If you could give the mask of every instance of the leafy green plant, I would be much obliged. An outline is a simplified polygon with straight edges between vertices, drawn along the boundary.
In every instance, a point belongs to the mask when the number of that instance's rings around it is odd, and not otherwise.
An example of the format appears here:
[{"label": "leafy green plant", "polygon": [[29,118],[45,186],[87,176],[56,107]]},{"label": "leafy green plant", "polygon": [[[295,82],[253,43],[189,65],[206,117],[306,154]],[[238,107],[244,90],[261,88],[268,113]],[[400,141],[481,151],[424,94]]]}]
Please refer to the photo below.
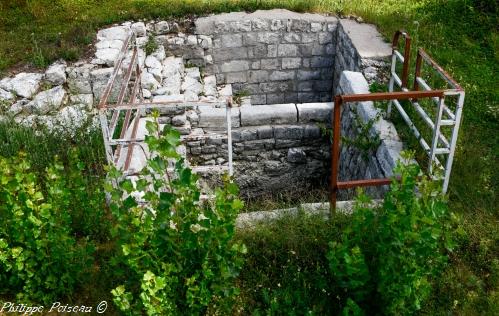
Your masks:
[{"label": "leafy green plant", "polygon": [[145,43],[144,48],[146,55],[150,55],[155,52],[158,48],[158,44],[155,39],[154,36],[150,35],[149,34],[147,42]]},{"label": "leafy green plant", "polygon": [[353,128],[357,131],[357,135],[353,138],[346,137],[342,136],[342,141],[345,145],[354,147],[359,150],[364,161],[368,161],[370,153],[378,148],[381,142],[380,138],[378,134],[372,136],[370,132],[374,125],[381,117],[381,113],[378,113],[375,117],[370,119],[365,123],[360,116],[355,108],[352,109],[353,117]]},{"label": "leafy green plant", "polygon": [[[346,230],[341,242],[331,242],[328,257],[333,277],[341,295],[342,303],[351,311],[358,309],[354,314],[358,314],[362,307],[365,311],[380,310],[383,314],[400,315],[413,314],[421,308],[423,302],[428,298],[431,291],[431,281],[438,276],[443,269],[447,260],[446,252],[455,249],[452,238],[456,217],[448,211],[444,197],[440,194],[436,183],[425,179],[417,181],[421,173],[417,164],[404,165],[399,163],[394,172],[401,175],[400,181],[394,181],[384,201],[383,206],[376,210],[367,206],[368,198],[362,194],[359,198],[349,226]],[[406,153],[405,159],[410,159]],[[344,309],[345,314],[350,313]]]},{"label": "leafy green plant", "polygon": [[93,245],[83,240],[77,241],[71,232],[71,218],[70,214],[71,192],[68,188],[71,184],[62,165],[58,160],[46,169],[46,173],[40,177],[34,173],[24,153],[10,158],[0,157],[0,282],[2,286],[0,293],[14,295],[21,302],[32,301],[46,303],[52,302],[56,299],[71,294],[75,287],[84,277],[92,262]]},{"label": "leafy green plant", "polygon": [[185,166],[176,149],[180,142],[180,133],[168,125],[161,132],[157,120],[159,113],[154,113],[154,121],[147,122],[146,126],[150,136],[146,136],[146,143],[154,154],[137,180],[123,179],[119,171],[112,169],[109,174],[118,187],[107,185],[112,200],[111,209],[116,221],[113,232],[116,237],[121,254],[118,258],[127,270],[128,282],[119,286],[112,291],[115,303],[125,314],[172,315],[196,315],[205,314],[209,310],[221,310],[227,312],[231,309],[233,299],[238,292],[233,282],[242,264],[241,254],[247,252],[244,245],[232,241],[236,216],[244,204],[237,197],[239,188],[226,177],[224,187],[216,190],[216,196],[213,204],[201,202],[196,176]]}]

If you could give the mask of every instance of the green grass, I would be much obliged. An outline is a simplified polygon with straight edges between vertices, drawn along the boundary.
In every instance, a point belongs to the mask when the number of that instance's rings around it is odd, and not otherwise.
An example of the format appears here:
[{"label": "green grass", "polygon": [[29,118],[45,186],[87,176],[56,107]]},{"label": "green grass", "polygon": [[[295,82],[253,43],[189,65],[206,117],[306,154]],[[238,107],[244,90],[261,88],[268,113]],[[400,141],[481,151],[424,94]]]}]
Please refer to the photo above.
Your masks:
[{"label": "green grass", "polygon": [[[269,1],[247,0],[232,1],[128,0],[2,0],[0,7],[0,72],[6,72],[26,63],[39,67],[44,67],[55,59],[62,58],[72,61],[84,56],[93,40],[97,29],[109,24],[126,20],[180,17],[230,11],[265,9],[279,7],[299,11],[350,14],[361,16],[365,21],[375,23],[388,40],[396,29],[404,28],[413,36],[413,47],[421,46],[460,83],[466,91],[463,119],[449,190],[450,208],[461,215],[467,235],[460,243],[461,247],[454,253],[450,266],[437,285],[437,292],[426,309],[427,314],[448,314],[450,307],[455,314],[497,314],[499,283],[499,216],[498,212],[499,162],[499,51],[498,21],[499,13],[497,2],[486,0],[422,0],[353,0],[349,1],[331,0],[275,0]],[[38,155],[36,148],[36,139],[30,138],[27,144],[32,143],[32,155]],[[4,134],[2,141],[11,137]],[[20,143],[24,137],[16,136]],[[50,153],[62,151],[53,149]],[[89,150],[89,157],[94,154]]]},{"label": "green grass", "polygon": [[347,221],[347,217],[341,214],[333,221],[327,221],[316,216],[287,216],[268,224],[258,226],[253,230],[237,232],[237,239],[245,243],[248,249],[248,257],[238,279],[238,285],[241,289],[241,294],[236,308],[240,314],[267,315],[268,311],[272,310],[273,314],[282,315],[304,315],[311,311],[318,315],[338,314],[339,310],[338,302],[335,302],[335,291],[330,281],[328,262],[326,258],[329,241],[341,241],[341,233]]}]

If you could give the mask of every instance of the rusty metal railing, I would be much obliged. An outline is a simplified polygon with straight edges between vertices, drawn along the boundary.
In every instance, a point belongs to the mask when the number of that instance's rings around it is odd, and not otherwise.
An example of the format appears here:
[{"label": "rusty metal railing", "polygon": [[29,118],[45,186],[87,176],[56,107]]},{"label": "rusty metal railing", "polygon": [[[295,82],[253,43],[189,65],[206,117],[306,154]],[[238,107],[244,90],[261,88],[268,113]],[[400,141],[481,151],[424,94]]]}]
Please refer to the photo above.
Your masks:
[{"label": "rusty metal railing", "polygon": [[[393,81],[397,80],[398,84],[403,88],[407,88],[408,77],[409,71],[410,57],[411,39],[408,33],[404,31],[400,30],[395,32],[392,43],[392,51],[391,74],[391,79],[390,84],[393,92]],[[398,49],[400,36],[402,36],[405,40],[404,55],[402,56]],[[401,62],[403,66],[401,78],[399,78],[396,72],[396,66],[397,60]]]},{"label": "rusty metal railing", "polygon": [[[449,181],[462,113],[462,109],[464,102],[464,91],[459,84],[422,49],[418,49],[414,79],[414,91],[409,91],[407,85],[410,54],[411,39],[407,32],[397,31],[393,37],[392,52],[391,77],[389,83],[389,92],[383,93],[348,95],[336,95],[334,101],[333,120],[333,139],[331,161],[332,168],[331,175],[330,202],[331,212],[335,211],[338,190],[343,189],[359,187],[388,185],[392,182],[389,178],[342,181],[338,181],[340,129],[341,117],[341,108],[344,103],[349,102],[380,101],[389,101],[387,112],[387,116],[390,116],[391,108],[393,104],[429,157],[428,173],[432,174],[434,164],[444,170],[442,192],[447,193]],[[423,137],[401,104],[399,100],[408,100],[422,119],[433,131],[430,145]],[[442,79],[447,83],[447,88],[433,90],[421,75],[424,63],[428,65],[439,74]],[[433,121],[420,104],[420,99],[431,99],[435,105],[435,117]],[[457,96],[456,106],[453,112],[445,103],[447,96]],[[450,142],[441,132],[441,126],[452,126],[452,134]],[[398,47],[400,36],[405,38],[404,56],[399,52]],[[403,64],[401,78],[396,71],[397,60]],[[437,155],[447,155],[445,166],[441,163]],[[394,92],[394,84],[402,91]],[[440,143],[444,147],[438,147]]]},{"label": "rusty metal railing", "polygon": [[[137,170],[129,170],[135,147],[141,147],[145,154],[144,145],[145,137],[138,137],[139,124],[146,110],[166,108],[185,108],[194,109],[205,106],[218,106],[226,108],[227,136],[212,133],[185,135],[181,136],[182,142],[211,138],[222,138],[227,139],[228,153],[228,166],[211,166],[191,167],[194,172],[201,170],[205,173],[208,169],[227,170],[231,176],[233,172],[232,151],[232,132],[231,111],[233,103],[230,97],[223,101],[213,101],[191,102],[182,101],[150,102],[144,99],[141,87],[141,76],[142,72],[140,60],[140,52],[136,40],[135,34],[130,30],[116,59],[112,73],[103,91],[98,105],[100,122],[103,136],[107,161],[122,170],[125,176],[137,174]],[[119,85],[115,85],[118,78],[123,79]],[[115,92],[114,101],[109,101],[114,91]],[[115,138],[115,134],[120,135]]]},{"label": "rusty metal railing", "polygon": [[359,187],[387,185],[391,183],[391,179],[387,178],[358,180],[338,181],[338,173],[340,156],[339,145],[341,134],[341,108],[344,103],[351,102],[377,101],[398,100],[407,100],[416,98],[420,99],[425,98],[431,98],[436,97],[443,100],[445,94],[445,90],[437,90],[433,91],[414,91],[392,92],[387,92],[366,94],[340,95],[335,96],[333,114],[333,139],[331,161],[332,168],[331,175],[331,180],[330,205],[333,213],[336,207],[337,196],[338,190],[343,189]]}]

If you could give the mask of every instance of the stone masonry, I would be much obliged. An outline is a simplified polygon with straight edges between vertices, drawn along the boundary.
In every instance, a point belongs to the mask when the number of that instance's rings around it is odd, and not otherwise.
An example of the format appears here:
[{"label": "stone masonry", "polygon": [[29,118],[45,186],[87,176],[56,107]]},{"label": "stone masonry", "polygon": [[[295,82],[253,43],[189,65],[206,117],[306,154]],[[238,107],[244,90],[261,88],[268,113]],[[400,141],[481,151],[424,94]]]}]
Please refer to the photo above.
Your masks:
[{"label": "stone masonry", "polygon": [[330,102],[332,98],[332,90],[338,19],[334,17],[312,14],[301,14],[283,10],[273,10],[269,11],[257,11],[250,14],[238,12],[201,18],[196,21],[196,33],[214,37],[212,51],[214,70],[219,84],[231,84],[235,93],[246,93],[250,95],[252,104],[271,104],[303,102]]},{"label": "stone masonry", "polygon": [[[96,106],[111,74],[118,54],[128,32],[132,30],[137,37],[139,63],[142,68],[141,93],[146,102],[196,102],[209,106],[173,107],[161,109],[160,124],[171,124],[186,137],[204,134],[214,136],[187,142],[178,150],[192,166],[203,167],[227,164],[227,139],[221,136],[226,132],[226,98],[233,96],[242,101],[232,112],[234,173],[244,195],[253,196],[272,191],[304,189],[314,183],[326,185],[330,172],[330,138],[322,133],[329,127],[334,93],[368,93],[368,82],[379,79],[391,53],[390,45],[384,42],[373,26],[330,16],[296,13],[285,10],[270,10],[251,13],[238,12],[198,18],[189,28],[172,21],[127,22],[100,30],[96,35],[94,58],[69,64],[59,60],[42,73],[20,73],[0,80],[0,119],[12,118],[14,122],[35,128],[42,126],[57,130],[76,129],[90,120],[94,126],[98,126]],[[373,126],[372,135],[380,134],[381,144],[364,160],[356,148],[341,148],[340,180],[389,176],[402,147],[393,126],[382,119]],[[342,135],[355,138],[357,132],[353,127],[354,115],[350,105],[343,110]],[[366,101],[356,111],[365,122],[375,117],[379,111]],[[139,170],[144,166],[148,148],[134,151],[131,169]],[[121,82],[130,58],[130,53],[118,75],[117,83]],[[110,102],[115,102],[120,88],[118,83],[111,91]],[[152,40],[157,44],[155,50],[146,55],[146,46]],[[146,117],[139,123],[139,135],[144,137]],[[199,174],[209,183],[216,177],[209,174]],[[121,154],[118,166],[124,162]]]},{"label": "stone masonry", "polygon": [[[344,103],[342,107],[341,118],[341,136],[353,139],[359,136],[359,131],[355,128],[353,123],[357,115],[362,123],[366,124],[370,121],[374,122],[368,136],[372,138],[378,136],[380,142],[378,147],[370,149],[367,153],[367,160],[365,153],[355,147],[344,144],[341,145],[339,169],[339,181],[366,179],[387,178],[393,176],[393,169],[396,165],[397,161],[401,159],[400,153],[403,149],[403,145],[393,124],[383,119],[380,114],[381,110],[376,108],[372,102],[357,102],[355,103]],[[343,71],[340,76],[337,91],[338,94],[360,94],[369,93],[369,87],[367,82],[362,73],[357,72]],[[370,196],[379,197],[386,191],[387,187],[370,187],[365,190]],[[355,192],[352,190],[340,190],[339,195],[339,199],[345,200],[351,198]]]}]

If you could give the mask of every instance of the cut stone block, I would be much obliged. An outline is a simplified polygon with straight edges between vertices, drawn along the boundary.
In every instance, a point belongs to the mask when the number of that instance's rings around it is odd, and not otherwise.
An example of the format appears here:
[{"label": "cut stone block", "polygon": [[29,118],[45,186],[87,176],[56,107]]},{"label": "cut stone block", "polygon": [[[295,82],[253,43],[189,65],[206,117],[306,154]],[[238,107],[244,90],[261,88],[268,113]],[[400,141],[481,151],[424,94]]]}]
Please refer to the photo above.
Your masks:
[{"label": "cut stone block", "polygon": [[297,104],[296,106],[298,110],[298,120],[300,123],[319,122],[325,122],[330,121],[333,109],[333,102],[327,103],[307,103]]},{"label": "cut stone block", "polygon": [[[226,108],[218,108],[206,106],[201,106],[198,108],[199,112],[199,121],[198,126],[202,128],[207,128],[215,130],[225,130],[227,125],[226,114]],[[231,117],[232,127],[240,127],[240,113],[239,109],[235,108],[231,110]]]},{"label": "cut stone block", "polygon": [[386,43],[373,25],[369,24],[359,23],[353,20],[347,19],[341,19],[340,22],[343,29],[348,36],[359,54],[363,58],[382,58],[391,56],[392,50],[390,44]]},{"label": "cut stone block", "polygon": [[297,122],[297,112],[295,104],[275,104],[271,105],[265,105],[246,107],[241,107],[241,126],[256,126],[260,125],[281,124],[291,124]]}]

